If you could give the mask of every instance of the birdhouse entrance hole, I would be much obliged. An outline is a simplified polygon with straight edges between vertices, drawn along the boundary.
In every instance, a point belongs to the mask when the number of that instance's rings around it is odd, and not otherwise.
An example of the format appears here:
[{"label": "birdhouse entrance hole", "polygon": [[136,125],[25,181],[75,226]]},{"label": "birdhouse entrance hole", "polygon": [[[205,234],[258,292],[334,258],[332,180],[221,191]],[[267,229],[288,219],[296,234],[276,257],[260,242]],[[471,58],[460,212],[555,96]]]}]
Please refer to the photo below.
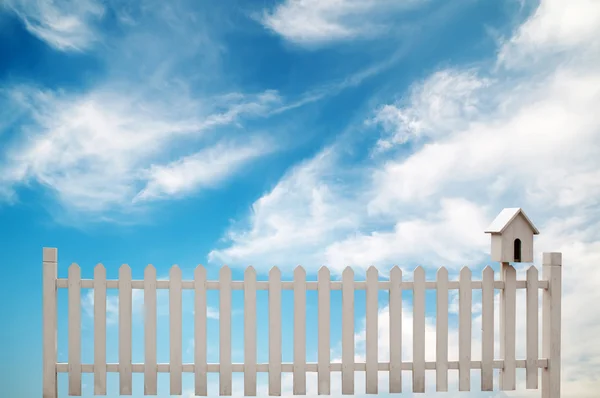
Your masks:
[{"label": "birdhouse entrance hole", "polygon": [[514,242],[514,262],[521,262],[521,240],[517,238]]}]

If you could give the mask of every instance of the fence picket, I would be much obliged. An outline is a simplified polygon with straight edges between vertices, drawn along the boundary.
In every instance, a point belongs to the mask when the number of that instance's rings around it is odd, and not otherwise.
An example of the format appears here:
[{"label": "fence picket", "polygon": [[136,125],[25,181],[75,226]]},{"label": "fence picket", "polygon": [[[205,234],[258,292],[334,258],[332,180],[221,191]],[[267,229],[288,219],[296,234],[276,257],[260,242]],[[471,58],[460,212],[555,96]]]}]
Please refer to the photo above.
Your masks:
[{"label": "fence picket", "polygon": [[493,391],[493,368],[494,346],[494,271],[490,266],[486,266],[483,271],[482,282],[482,358],[481,381],[481,391]]},{"label": "fence picket", "polygon": [[469,268],[463,267],[460,272],[459,289],[459,391],[470,391],[471,353],[472,303],[471,272]]},{"label": "fence picket", "polygon": [[354,395],[354,363],[355,359],[354,324],[354,273],[351,267],[346,267],[342,274],[342,394],[347,395]]},{"label": "fence picket", "polygon": [[299,265],[294,271],[294,358],[293,385],[293,394],[298,395],[306,395],[306,271]]},{"label": "fence picket", "polygon": [[181,287],[182,283],[182,275],[179,267],[176,265],[170,269],[169,301],[170,341],[170,395],[182,395],[182,291]]},{"label": "fence picket", "polygon": [[366,275],[366,365],[366,394],[378,394],[378,272],[376,268],[372,266],[368,268]]},{"label": "fence picket", "polygon": [[119,380],[120,386],[119,390],[121,395],[132,395],[132,350],[131,346],[132,342],[132,298],[131,275],[131,269],[126,263],[119,268],[119,362]]},{"label": "fence picket", "polygon": [[281,326],[281,272],[277,267],[273,267],[269,273],[269,395],[276,396],[281,396],[281,366],[282,358],[281,347],[282,343]]},{"label": "fence picket", "polygon": [[318,272],[318,395],[330,395],[330,282],[330,273],[327,267],[321,267]]},{"label": "fence picket", "polygon": [[144,380],[144,395],[157,395],[157,316],[156,293],[156,270],[153,265],[148,265],[144,272],[144,316],[145,328],[144,332],[145,344],[145,357]]},{"label": "fence picket", "polygon": [[231,273],[230,267],[223,266],[220,271],[220,275],[219,279],[220,285],[220,307],[219,314],[220,352],[219,359],[220,363],[219,372],[220,396],[230,396],[232,393],[232,369],[231,346]]},{"label": "fence picket", "polygon": [[106,268],[101,264],[97,264],[94,270],[94,361],[94,395],[106,395]]},{"label": "fence picket", "polygon": [[390,342],[390,359],[389,382],[389,393],[402,393],[402,289],[401,285],[402,281],[402,271],[398,266],[394,266],[390,272],[389,306],[390,328],[389,334]]},{"label": "fence picket", "polygon": [[420,266],[415,269],[414,274],[413,313],[413,392],[424,392],[425,388],[425,270]]},{"label": "fence picket", "polygon": [[538,277],[538,270],[532,265],[527,271],[526,316],[527,321],[526,326],[527,330],[526,332],[527,338],[526,343],[527,347],[526,378],[526,389],[538,389],[538,370],[537,366],[538,352],[538,291],[537,287]]},{"label": "fence picket", "polygon": [[502,277],[505,285],[501,295],[500,306],[500,349],[504,362],[504,367],[500,372],[500,390],[515,390],[516,386],[515,346],[516,314],[516,269],[508,263],[502,263],[501,267]]},{"label": "fence picket", "polygon": [[69,382],[69,395],[74,396],[81,396],[81,283],[81,273],[79,265],[73,264],[69,267],[68,274],[68,350],[69,372],[68,376]]},{"label": "fence picket", "polygon": [[244,274],[244,333],[245,337],[244,346],[244,396],[256,396],[256,374],[257,352],[257,337],[256,314],[256,272],[253,267],[248,267]]},{"label": "fence picket", "polygon": [[436,304],[436,391],[444,392],[448,391],[448,272],[446,268],[442,267],[437,270],[436,279],[437,283]]},{"label": "fence picket", "polygon": [[206,288],[206,269],[199,264],[194,271],[195,304],[194,341],[195,387],[195,396],[207,396],[207,311]]}]

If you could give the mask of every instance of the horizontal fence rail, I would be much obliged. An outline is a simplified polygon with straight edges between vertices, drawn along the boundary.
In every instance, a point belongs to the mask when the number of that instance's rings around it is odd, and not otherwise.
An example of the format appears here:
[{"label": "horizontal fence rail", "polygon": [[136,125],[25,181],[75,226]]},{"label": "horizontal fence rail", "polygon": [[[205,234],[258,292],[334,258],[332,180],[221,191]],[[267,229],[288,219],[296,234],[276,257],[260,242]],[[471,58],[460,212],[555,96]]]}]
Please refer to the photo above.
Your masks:
[{"label": "horizontal fence rail", "polygon": [[[144,395],[157,395],[157,373],[170,373],[170,395],[182,395],[182,373],[194,373],[195,396],[207,396],[207,373],[219,373],[219,395],[232,395],[232,373],[244,373],[244,396],[257,395],[257,373],[268,373],[268,395],[282,395],[282,373],[293,373],[293,395],[306,395],[306,373],[316,371],[318,394],[331,395],[331,372],[342,372],[341,392],[346,395],[364,392],[355,390],[355,371],[365,372],[365,393],[378,394],[380,372],[389,372],[389,393],[402,393],[402,371],[412,372],[412,392],[425,393],[425,370],[435,370],[435,391],[448,391],[448,370],[458,370],[458,391],[471,390],[471,370],[481,370],[481,391],[493,391],[493,369],[500,369],[500,390],[515,390],[516,368],[526,368],[526,389],[538,389],[538,369],[542,369],[542,398],[558,398],[560,393],[560,303],[561,253],[544,253],[543,278],[539,279],[537,267],[530,266],[524,280],[517,280],[515,269],[507,263],[501,263],[501,280],[494,280],[494,270],[488,266],[482,271],[481,280],[472,280],[471,270],[465,267],[460,272],[458,281],[449,281],[446,268],[439,268],[435,281],[426,281],[424,268],[416,267],[412,281],[404,281],[400,267],[393,267],[386,282],[379,280],[379,271],[372,266],[366,271],[366,281],[354,281],[354,271],[349,267],[344,270],[340,281],[332,281],[330,271],[324,267],[319,270],[316,281],[306,281],[306,271],[300,266],[294,270],[293,281],[282,281],[279,268],[272,268],[266,281],[257,281],[257,273],[252,267],[246,268],[243,281],[233,281],[229,267],[220,268],[219,280],[208,281],[205,267],[198,266],[191,281],[182,280],[181,270],[176,265],[170,269],[169,280],[157,280],[155,267],[146,266],[143,280],[132,280],[130,266],[120,266],[118,280],[107,280],[105,267],[99,263],[94,270],[94,280],[81,279],[79,265],[71,264],[66,280],[57,278],[57,250],[45,248],[43,271],[43,397],[57,398],[57,373],[68,373],[68,394],[80,396],[82,392],[81,373],[94,373],[94,395],[106,395],[106,373],[119,373],[119,394],[132,395],[132,373],[144,373]],[[94,364],[81,364],[81,288],[94,289]],[[119,289],[118,364],[106,363],[106,289]],[[157,289],[167,289],[169,293],[169,340],[170,364],[157,363]],[[231,319],[232,313],[232,290],[244,290],[244,363],[232,363]],[[144,363],[132,363],[132,289],[144,289]],[[182,363],[182,293],[183,289],[194,290],[194,363]],[[219,363],[207,363],[207,290],[219,290]],[[318,352],[316,363],[306,363],[306,291],[318,291]],[[58,363],[56,348],[57,322],[57,291],[60,287],[68,290],[68,363]],[[330,352],[331,290],[342,290],[342,362],[332,362]],[[281,295],[283,290],[293,290],[293,363],[282,363],[282,314]],[[268,363],[257,363],[257,293],[260,289],[268,291]],[[425,290],[436,289],[436,361],[425,361]],[[355,294],[357,290],[366,290],[365,359],[361,362],[355,360]],[[378,293],[387,290],[389,298],[389,362],[379,362]],[[516,289],[526,289],[526,359],[515,359]],[[403,290],[413,292],[412,361],[403,360],[402,328]],[[448,338],[449,290],[458,290],[458,361],[448,361]],[[472,292],[481,289],[482,338],[481,343],[481,361],[472,361]],[[494,358],[494,294],[500,292],[500,358]],[[538,352],[538,291],[543,291],[542,356]]]}]

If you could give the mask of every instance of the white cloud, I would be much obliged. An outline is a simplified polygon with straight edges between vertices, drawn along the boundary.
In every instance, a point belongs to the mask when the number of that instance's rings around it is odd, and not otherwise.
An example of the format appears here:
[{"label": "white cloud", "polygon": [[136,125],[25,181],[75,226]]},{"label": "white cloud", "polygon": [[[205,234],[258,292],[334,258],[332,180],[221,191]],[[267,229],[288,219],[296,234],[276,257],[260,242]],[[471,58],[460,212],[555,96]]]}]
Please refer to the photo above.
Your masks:
[{"label": "white cloud", "polygon": [[[161,91],[160,100],[146,99],[148,92],[125,92],[119,88],[110,87],[96,90],[86,95],[65,95],[21,87],[13,90],[11,100],[19,102],[32,118],[32,123],[21,127],[24,134],[7,148],[1,169],[0,186],[8,197],[18,184],[35,182],[51,188],[63,204],[72,209],[91,212],[100,212],[131,207],[133,198],[146,186],[143,196],[147,199],[154,196],[189,192],[208,183],[214,184],[231,176],[238,165],[273,149],[263,141],[249,139],[246,146],[234,138],[228,140],[231,144],[215,141],[207,132],[220,126],[239,124],[240,118],[264,115],[272,106],[279,104],[279,98],[274,92],[266,92],[255,96],[237,95],[215,100],[213,106],[192,98]],[[227,148],[232,150],[224,164],[212,158],[210,179],[196,156],[189,157],[179,163],[170,164],[172,150],[183,145],[187,148],[201,148],[200,154],[210,154],[214,157]],[[173,185],[173,178],[185,171],[187,180],[185,184]]]},{"label": "white cloud", "polygon": [[78,51],[85,50],[99,38],[94,26],[95,22],[101,20],[105,12],[103,4],[95,0],[5,0],[4,5],[15,12],[23,22],[28,31],[56,49],[64,51]]},{"label": "white cloud", "polygon": [[418,1],[412,0],[398,2],[386,0],[371,0],[367,1],[355,0],[287,0],[269,11],[265,11],[262,20],[264,26],[279,34],[287,40],[300,44],[320,44],[360,37],[376,36],[389,26],[381,22],[375,22],[393,10],[402,9],[414,5]]}]

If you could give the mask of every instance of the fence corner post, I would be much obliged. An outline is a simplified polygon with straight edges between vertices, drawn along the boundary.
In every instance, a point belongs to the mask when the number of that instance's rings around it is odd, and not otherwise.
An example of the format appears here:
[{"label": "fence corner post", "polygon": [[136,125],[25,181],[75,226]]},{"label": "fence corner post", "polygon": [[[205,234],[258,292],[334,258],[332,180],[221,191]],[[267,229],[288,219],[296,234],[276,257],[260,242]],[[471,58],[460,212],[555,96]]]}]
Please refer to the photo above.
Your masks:
[{"label": "fence corner post", "polygon": [[560,398],[561,368],[561,303],[562,253],[558,252],[545,252],[543,255],[543,279],[548,281],[548,288],[543,291],[543,314],[542,337],[542,355],[547,361],[547,367],[543,368],[542,373],[542,398]]},{"label": "fence corner post", "polygon": [[57,398],[57,327],[57,288],[56,284],[57,276],[57,249],[43,247],[43,295],[42,299],[43,323],[43,383],[42,388],[43,394],[43,398]]}]

